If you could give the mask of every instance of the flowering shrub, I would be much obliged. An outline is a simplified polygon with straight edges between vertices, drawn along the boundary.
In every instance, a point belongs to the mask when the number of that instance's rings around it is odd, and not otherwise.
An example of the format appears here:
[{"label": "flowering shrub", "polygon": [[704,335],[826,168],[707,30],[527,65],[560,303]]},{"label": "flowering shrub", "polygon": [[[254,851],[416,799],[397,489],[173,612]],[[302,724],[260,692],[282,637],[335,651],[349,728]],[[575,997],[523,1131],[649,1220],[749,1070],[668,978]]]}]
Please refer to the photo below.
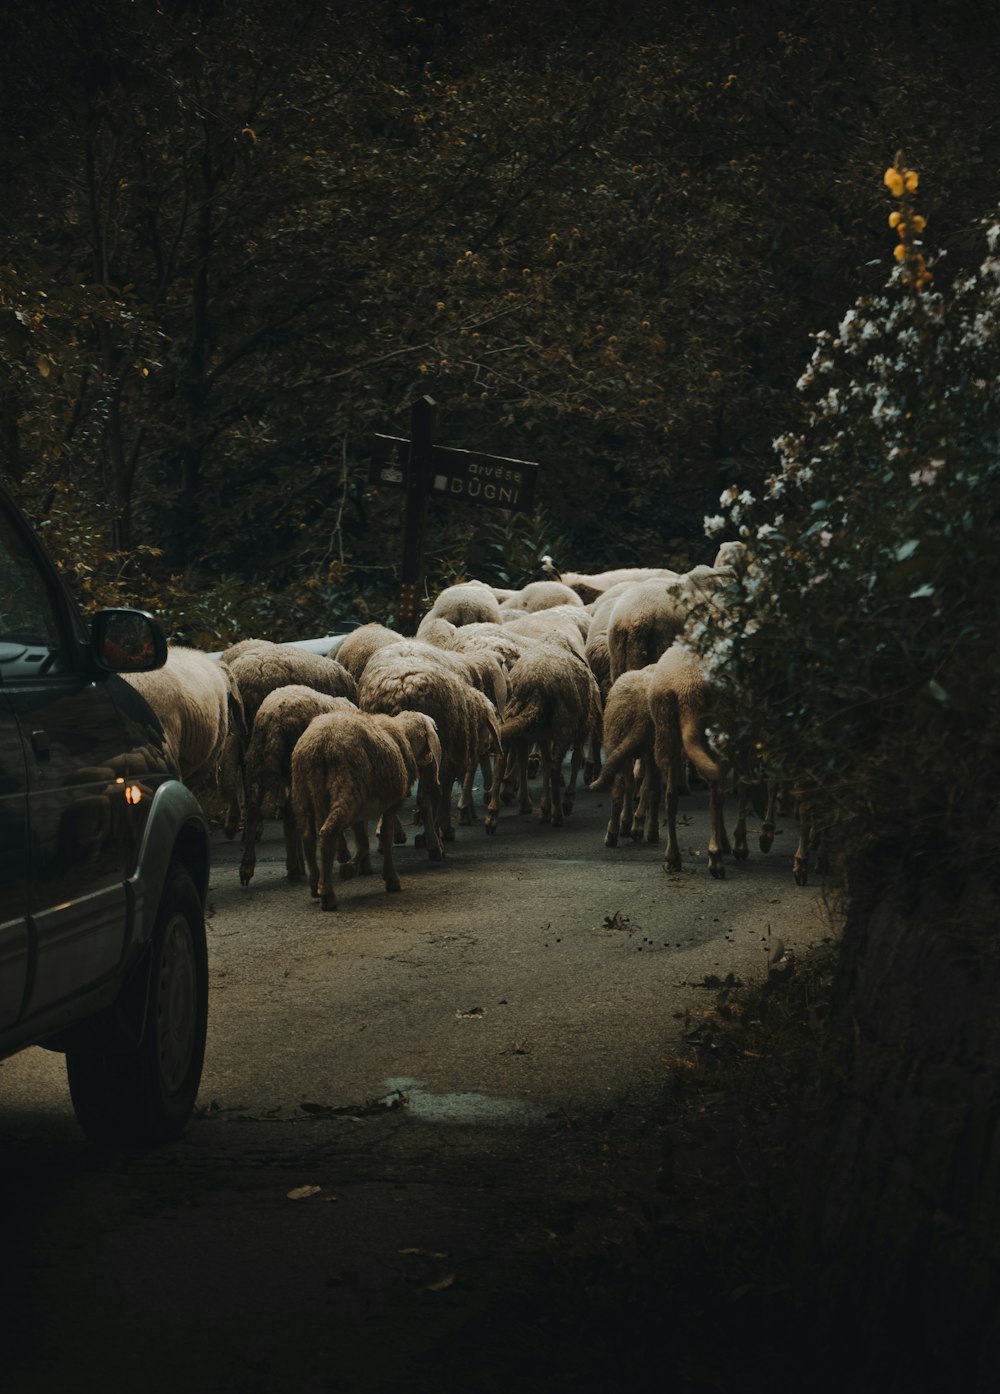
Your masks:
[{"label": "flowering shrub", "polygon": [[759,499],[730,487],[721,498],[722,513],[704,521],[708,535],[736,532],[747,544],[749,561],[730,591],[731,605],[697,623],[690,641],[705,657],[720,688],[720,726],[755,754],[759,772],[789,776],[812,790],[814,809],[842,852],[849,887],[878,849],[889,850],[911,888],[940,873],[990,867],[995,858],[998,746],[998,623],[1000,464],[1000,224],[988,226],[983,264],[946,291],[935,288],[921,242],[926,220],[913,207],[918,175],[897,159],[884,178],[896,205],[888,221],[898,236],[894,267],[882,295],[857,301],[834,332],[819,333],[810,363],[797,385],[804,398],[803,428],[774,442],[779,463]]}]

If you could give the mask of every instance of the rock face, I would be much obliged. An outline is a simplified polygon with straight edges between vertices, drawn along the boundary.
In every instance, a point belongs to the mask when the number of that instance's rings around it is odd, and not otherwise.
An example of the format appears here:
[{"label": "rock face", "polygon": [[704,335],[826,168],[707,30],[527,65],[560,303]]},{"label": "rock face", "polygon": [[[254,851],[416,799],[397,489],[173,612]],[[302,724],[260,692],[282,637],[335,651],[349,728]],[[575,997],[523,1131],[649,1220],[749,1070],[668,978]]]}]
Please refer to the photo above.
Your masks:
[{"label": "rock face", "polygon": [[885,1370],[865,1372],[882,1380],[881,1390],[962,1388],[964,1394],[995,1389],[1000,1348],[1000,951],[997,896],[989,887],[971,888],[937,905],[924,901],[905,913],[882,902],[851,912],[845,931],[842,972],[834,1007],[830,1066],[822,1087],[824,1124],[813,1141],[801,1214],[797,1263],[828,1317],[831,1346],[850,1344],[857,1369],[867,1366],[866,1348],[881,1351]]}]

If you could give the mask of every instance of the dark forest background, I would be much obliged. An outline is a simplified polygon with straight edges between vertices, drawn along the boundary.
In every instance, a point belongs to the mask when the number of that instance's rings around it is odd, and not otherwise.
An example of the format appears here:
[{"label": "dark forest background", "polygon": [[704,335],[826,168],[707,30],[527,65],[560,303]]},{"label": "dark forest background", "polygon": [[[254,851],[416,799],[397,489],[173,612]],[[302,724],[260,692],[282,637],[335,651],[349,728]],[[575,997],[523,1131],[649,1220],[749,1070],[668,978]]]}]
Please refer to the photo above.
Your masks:
[{"label": "dark forest background", "polygon": [[675,3],[578,4],[264,0],[44,0],[6,9],[0,67],[0,466],[89,603],[136,600],[160,612],[174,634],[211,649],[251,631],[281,638],[394,612],[401,524],[399,495],[366,483],[373,432],[407,433],[410,402],[427,392],[440,403],[440,441],[540,462],[538,506],[532,517],[436,504],[428,521],[427,588],[467,575],[520,585],[546,551],[571,568],[707,561],[714,552],[701,527],[726,484],[754,485],[774,468],[773,438],[795,425],[796,383],[822,330],[862,293],[884,284],[892,252],[881,173],[900,147],[923,175],[929,226],[949,256],[937,284],[980,258],[980,219],[997,206],[997,6],[764,0],[752,7]]}]

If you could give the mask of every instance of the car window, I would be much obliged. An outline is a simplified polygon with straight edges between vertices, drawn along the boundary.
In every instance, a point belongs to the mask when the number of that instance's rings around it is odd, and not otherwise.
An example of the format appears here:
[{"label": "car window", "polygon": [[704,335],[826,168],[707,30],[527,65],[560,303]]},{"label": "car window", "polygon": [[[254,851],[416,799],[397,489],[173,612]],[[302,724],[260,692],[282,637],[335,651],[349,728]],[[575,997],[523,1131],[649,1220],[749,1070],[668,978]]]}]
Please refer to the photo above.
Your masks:
[{"label": "car window", "polygon": [[68,653],[66,637],[62,631],[55,605],[34,557],[8,518],[0,513],[0,675],[16,666],[20,676],[32,671],[57,671],[62,668]]}]

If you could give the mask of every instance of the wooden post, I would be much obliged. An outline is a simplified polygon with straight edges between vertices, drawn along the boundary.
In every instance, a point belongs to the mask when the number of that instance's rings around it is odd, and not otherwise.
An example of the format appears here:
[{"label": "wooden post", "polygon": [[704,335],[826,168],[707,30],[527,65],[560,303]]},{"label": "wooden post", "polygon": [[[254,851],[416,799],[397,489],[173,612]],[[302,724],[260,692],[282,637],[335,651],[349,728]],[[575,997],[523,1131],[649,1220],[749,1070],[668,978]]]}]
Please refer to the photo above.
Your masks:
[{"label": "wooden post", "polygon": [[413,634],[417,626],[417,605],[423,566],[423,543],[426,502],[432,464],[432,451],[437,412],[436,402],[429,396],[423,396],[413,403],[411,410],[410,442],[404,474],[405,497],[403,551],[400,594],[397,620],[402,634]]}]

